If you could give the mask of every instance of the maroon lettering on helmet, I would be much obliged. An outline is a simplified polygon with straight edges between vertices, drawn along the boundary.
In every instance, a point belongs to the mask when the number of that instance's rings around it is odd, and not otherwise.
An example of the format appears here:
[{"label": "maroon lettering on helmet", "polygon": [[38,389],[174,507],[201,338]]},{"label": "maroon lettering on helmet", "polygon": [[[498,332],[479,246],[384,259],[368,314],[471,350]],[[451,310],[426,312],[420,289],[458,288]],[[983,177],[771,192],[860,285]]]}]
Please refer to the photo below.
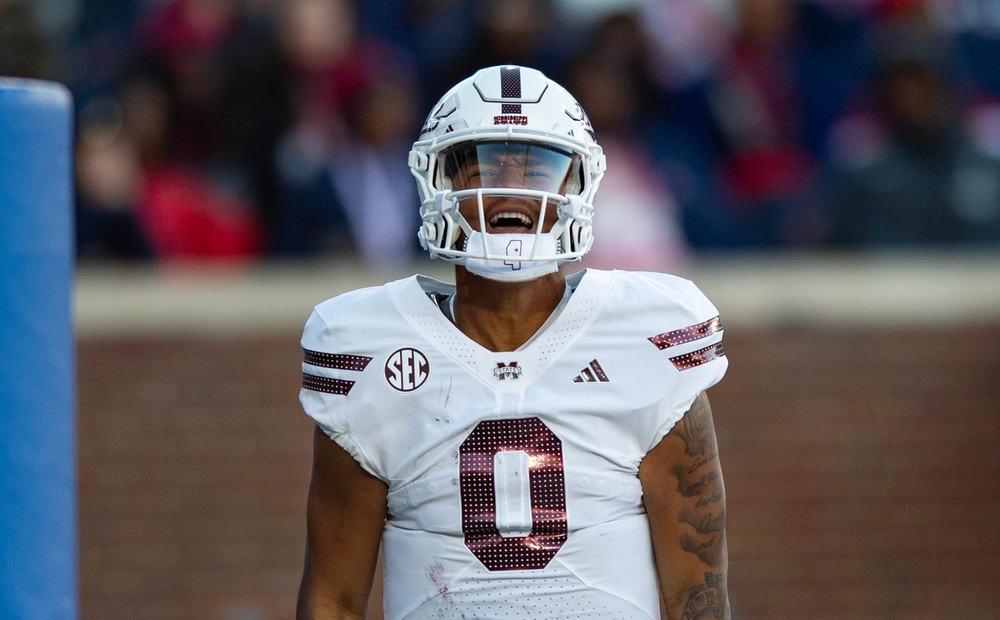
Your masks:
[{"label": "maroon lettering on helmet", "polygon": [[494,125],[520,125],[524,126],[528,124],[528,117],[519,115],[494,115]]}]

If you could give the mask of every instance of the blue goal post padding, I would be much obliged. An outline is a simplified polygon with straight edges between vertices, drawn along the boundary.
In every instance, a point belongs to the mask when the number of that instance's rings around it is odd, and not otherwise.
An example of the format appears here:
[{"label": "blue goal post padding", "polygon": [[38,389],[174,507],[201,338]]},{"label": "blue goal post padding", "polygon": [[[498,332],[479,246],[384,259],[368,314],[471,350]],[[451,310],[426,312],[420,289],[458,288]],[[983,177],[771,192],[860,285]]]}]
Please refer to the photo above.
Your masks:
[{"label": "blue goal post padding", "polygon": [[75,352],[71,308],[73,273],[72,142],[72,97],[66,88],[56,83],[0,77],[0,618],[36,619],[76,618],[78,610],[77,583],[75,392]]}]

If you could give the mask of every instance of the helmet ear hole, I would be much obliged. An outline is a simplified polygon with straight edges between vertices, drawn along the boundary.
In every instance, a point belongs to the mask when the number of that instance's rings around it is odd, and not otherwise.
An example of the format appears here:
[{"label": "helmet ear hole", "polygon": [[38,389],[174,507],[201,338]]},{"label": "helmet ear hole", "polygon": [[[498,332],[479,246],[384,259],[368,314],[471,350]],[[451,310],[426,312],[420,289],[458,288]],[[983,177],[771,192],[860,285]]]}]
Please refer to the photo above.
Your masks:
[{"label": "helmet ear hole", "polygon": [[448,197],[448,192],[440,191],[435,193],[433,201],[426,203],[421,209],[422,224],[418,230],[418,238],[422,247],[430,253],[433,258],[455,259],[448,254],[460,236],[461,228],[455,219],[457,212],[457,205]]},{"label": "helmet ear hole", "polygon": [[428,239],[433,238],[434,234],[434,227],[431,223],[423,222],[418,230],[418,238],[421,248],[426,251],[430,251],[431,245]]},{"label": "helmet ear hole", "polygon": [[589,250],[592,240],[592,225],[574,219],[571,223],[568,229],[569,246],[568,250],[574,253],[579,252],[584,253]]},{"label": "helmet ear hole", "polygon": [[411,169],[417,171],[426,171],[428,168],[430,159],[427,153],[417,150],[411,150],[408,156],[408,164]]},{"label": "helmet ear hole", "polygon": [[450,249],[453,248],[460,238],[461,229],[450,215],[446,214],[445,217],[445,228],[442,232],[442,237],[443,247]]}]

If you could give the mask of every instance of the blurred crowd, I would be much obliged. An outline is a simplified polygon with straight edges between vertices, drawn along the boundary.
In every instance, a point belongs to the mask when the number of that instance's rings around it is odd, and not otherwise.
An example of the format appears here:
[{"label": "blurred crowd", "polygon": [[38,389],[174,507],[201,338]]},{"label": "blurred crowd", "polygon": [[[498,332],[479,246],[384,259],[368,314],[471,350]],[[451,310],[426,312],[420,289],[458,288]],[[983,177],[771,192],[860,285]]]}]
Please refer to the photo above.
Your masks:
[{"label": "blurred crowd", "polygon": [[609,168],[596,201],[596,239],[589,265],[666,269],[692,253],[739,249],[1000,246],[1000,0],[0,0],[0,75],[58,80],[70,86],[76,105],[77,244],[80,258],[243,260],[264,257],[358,256],[374,268],[409,262],[417,253],[418,204],[406,154],[428,109],[449,86],[483,66],[512,63],[536,67],[567,86],[582,102],[608,155]]}]

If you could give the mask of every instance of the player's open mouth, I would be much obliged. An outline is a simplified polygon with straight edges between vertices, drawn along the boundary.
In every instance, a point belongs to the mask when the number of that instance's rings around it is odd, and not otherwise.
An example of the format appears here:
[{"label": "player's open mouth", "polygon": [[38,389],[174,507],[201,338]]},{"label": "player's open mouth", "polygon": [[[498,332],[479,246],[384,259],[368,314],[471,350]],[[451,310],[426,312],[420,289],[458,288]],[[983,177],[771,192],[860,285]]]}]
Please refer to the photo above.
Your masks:
[{"label": "player's open mouth", "polygon": [[527,214],[511,211],[505,211],[494,214],[489,220],[488,225],[492,232],[507,232],[514,233],[529,232],[533,230],[534,224],[531,218]]}]

